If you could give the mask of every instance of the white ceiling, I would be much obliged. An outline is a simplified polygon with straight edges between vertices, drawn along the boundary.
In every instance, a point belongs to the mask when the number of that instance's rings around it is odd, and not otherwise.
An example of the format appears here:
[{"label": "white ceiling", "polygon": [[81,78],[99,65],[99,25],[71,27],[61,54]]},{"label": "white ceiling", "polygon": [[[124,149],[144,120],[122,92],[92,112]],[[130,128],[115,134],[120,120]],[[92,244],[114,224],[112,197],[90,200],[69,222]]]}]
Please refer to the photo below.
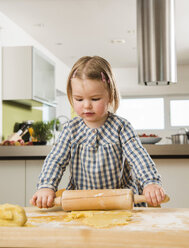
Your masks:
[{"label": "white ceiling", "polygon": [[[102,56],[108,60],[112,65],[112,67],[135,67],[137,62],[136,47],[136,0],[0,0],[0,11],[21,27],[28,33],[67,65],[72,66],[75,61],[80,57],[86,55],[97,55]],[[176,36],[177,56],[178,64],[189,64],[189,0],[175,0],[176,23]],[[127,42],[123,44],[114,44],[110,41],[114,39],[123,39]]]}]

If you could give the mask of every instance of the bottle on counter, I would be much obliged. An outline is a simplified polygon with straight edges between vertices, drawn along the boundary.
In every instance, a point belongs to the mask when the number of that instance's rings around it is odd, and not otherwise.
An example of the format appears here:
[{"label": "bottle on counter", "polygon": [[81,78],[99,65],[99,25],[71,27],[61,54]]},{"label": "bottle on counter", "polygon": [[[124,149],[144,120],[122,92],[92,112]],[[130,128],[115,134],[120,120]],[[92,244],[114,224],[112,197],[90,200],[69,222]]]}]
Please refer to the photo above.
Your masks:
[{"label": "bottle on counter", "polygon": [[29,128],[31,125],[32,124],[28,122],[24,122],[26,123],[23,123],[19,130],[16,132],[15,132],[8,137],[7,140],[10,141],[16,141],[21,140],[23,136],[27,133]]}]

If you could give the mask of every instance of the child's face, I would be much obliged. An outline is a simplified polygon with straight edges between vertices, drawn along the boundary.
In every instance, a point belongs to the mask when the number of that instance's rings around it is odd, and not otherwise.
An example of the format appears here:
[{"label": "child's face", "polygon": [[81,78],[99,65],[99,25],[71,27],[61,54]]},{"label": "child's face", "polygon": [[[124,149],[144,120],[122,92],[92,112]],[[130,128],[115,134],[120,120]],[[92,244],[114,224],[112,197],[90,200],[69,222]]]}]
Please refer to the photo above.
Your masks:
[{"label": "child's face", "polygon": [[107,90],[105,87],[104,82],[96,80],[85,79],[85,80],[80,79],[76,78],[73,78],[71,82],[73,101],[73,107],[76,113],[82,118],[83,118],[85,122],[88,126],[92,128],[96,128],[104,124],[105,121],[108,115],[109,95]]}]

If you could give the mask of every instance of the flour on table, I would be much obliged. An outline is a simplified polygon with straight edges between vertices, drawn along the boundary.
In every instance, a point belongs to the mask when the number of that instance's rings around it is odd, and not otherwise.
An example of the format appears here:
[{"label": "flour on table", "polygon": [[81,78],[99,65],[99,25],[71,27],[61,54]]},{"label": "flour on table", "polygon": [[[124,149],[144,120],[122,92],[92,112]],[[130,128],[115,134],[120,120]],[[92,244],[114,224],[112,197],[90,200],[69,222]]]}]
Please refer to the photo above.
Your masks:
[{"label": "flour on table", "polygon": [[165,210],[161,211],[154,209],[149,210],[148,208],[144,209],[137,208],[130,211],[122,210],[116,211],[80,211],[66,212],[60,211],[48,212],[42,211],[27,213],[28,220],[27,225],[29,226],[48,227],[46,228],[55,227],[60,228],[66,226],[70,228],[108,228],[112,228],[119,231],[125,230],[132,231],[149,231],[154,232],[174,230],[178,230],[189,231],[189,210]]},{"label": "flour on table", "polygon": [[[139,212],[135,212],[137,213],[133,214],[135,217],[133,223],[127,226],[123,227],[122,227],[121,231],[126,229],[129,231],[152,231],[173,230],[185,230],[189,231],[189,212],[182,213],[178,212],[174,212],[174,216],[172,212],[159,213],[153,212],[155,213],[150,212],[150,214],[144,214]],[[116,227],[117,229],[120,227]]]}]

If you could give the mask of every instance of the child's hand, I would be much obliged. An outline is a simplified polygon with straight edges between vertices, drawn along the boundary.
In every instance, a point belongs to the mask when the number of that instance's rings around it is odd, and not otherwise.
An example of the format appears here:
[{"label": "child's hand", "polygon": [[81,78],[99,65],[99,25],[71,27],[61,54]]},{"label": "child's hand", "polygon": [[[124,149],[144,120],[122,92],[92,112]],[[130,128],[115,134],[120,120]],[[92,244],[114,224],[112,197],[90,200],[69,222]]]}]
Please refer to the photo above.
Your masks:
[{"label": "child's hand", "polygon": [[45,188],[43,188],[39,190],[35,193],[30,201],[30,205],[31,204],[38,207],[39,208],[48,208],[53,207],[53,201],[55,197],[55,192],[51,189]]},{"label": "child's hand", "polygon": [[143,195],[144,194],[148,204],[152,206],[156,206],[160,205],[160,203],[164,200],[165,196],[165,195],[164,191],[162,187],[156,184],[150,184],[146,186],[145,186],[143,191]]}]

